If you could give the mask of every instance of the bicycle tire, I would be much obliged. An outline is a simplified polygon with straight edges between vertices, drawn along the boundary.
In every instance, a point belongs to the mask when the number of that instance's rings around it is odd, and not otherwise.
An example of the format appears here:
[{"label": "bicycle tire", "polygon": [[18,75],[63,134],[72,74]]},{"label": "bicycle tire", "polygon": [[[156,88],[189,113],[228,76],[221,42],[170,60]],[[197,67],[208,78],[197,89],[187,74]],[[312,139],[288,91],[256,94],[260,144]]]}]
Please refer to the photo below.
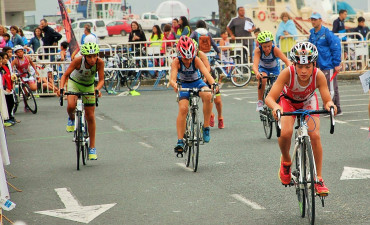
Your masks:
[{"label": "bicycle tire", "polygon": [[81,125],[80,120],[81,116],[81,112],[76,112],[75,119],[75,141],[76,147],[77,165],[77,170],[80,170],[80,161],[81,145],[82,147],[81,143],[82,139],[80,129]]},{"label": "bicycle tire", "polygon": [[215,81],[216,82],[218,82],[219,84],[220,78],[220,74],[222,74],[223,73],[220,68],[214,68],[213,73],[214,73]]},{"label": "bicycle tire", "polygon": [[20,102],[20,98],[19,96],[20,94],[18,89],[18,93],[15,93],[13,94],[14,98],[14,104],[13,111],[13,115],[15,114],[18,108]]},{"label": "bicycle tire", "polygon": [[134,73],[135,74],[130,73],[127,77],[126,84],[128,88],[130,91],[135,90],[136,90],[140,87],[142,78],[141,73],[137,72],[136,74]]},{"label": "bicycle tire", "polygon": [[295,173],[296,180],[294,181],[295,185],[297,198],[300,212],[300,216],[303,218],[305,217],[306,207],[306,199],[305,195],[306,193],[304,188],[302,188],[302,184],[300,181],[300,176],[303,176],[303,168],[305,156],[304,158],[302,154],[304,152],[301,147],[301,145],[300,145],[297,150],[296,154],[295,163],[295,171],[292,172],[292,174]]},{"label": "bicycle tire", "polygon": [[[37,105],[36,100],[28,84],[24,83],[26,84],[23,84],[22,93],[24,99],[25,107],[29,109],[33,114],[36,114],[37,112]],[[26,91],[28,94],[28,95],[25,93]]]},{"label": "bicycle tire", "polygon": [[199,117],[197,112],[196,110],[193,114],[193,144],[192,159],[193,171],[196,172],[197,172],[198,167],[199,155],[200,138],[200,126]]},{"label": "bicycle tire", "polygon": [[265,108],[263,111],[264,117],[266,117],[262,120],[263,124],[264,132],[267,139],[271,139],[272,135],[272,132],[273,128],[272,130],[273,122],[271,120],[270,113],[268,108]]},{"label": "bicycle tire", "polygon": [[249,82],[251,78],[251,72],[249,67],[245,65],[241,65],[243,66],[235,66],[231,73],[231,81],[234,85],[238,87],[242,87],[249,83]]},{"label": "bicycle tire", "polygon": [[113,92],[118,92],[120,88],[120,77],[117,71],[109,71],[105,73],[109,73],[108,78],[106,78],[104,84],[106,92],[109,93],[112,91]]},{"label": "bicycle tire", "polygon": [[191,159],[192,147],[193,147],[192,142],[190,138],[191,136],[192,138],[191,126],[192,122],[192,118],[190,114],[188,113],[186,121],[186,130],[184,135],[185,143],[184,151],[185,165],[187,167],[189,167]]},{"label": "bicycle tire", "polygon": [[82,152],[82,159],[83,165],[87,165],[86,164],[88,157],[88,139],[89,135],[88,132],[87,123],[85,119],[83,129],[83,133],[84,145],[82,145],[81,154]]},{"label": "bicycle tire", "polygon": [[304,151],[305,158],[304,175],[304,183],[306,202],[306,206],[307,216],[311,225],[314,225],[315,221],[315,196],[316,196],[314,184],[315,184],[314,175],[315,173],[314,168],[315,168],[314,164],[314,160],[312,148],[308,137],[304,137],[302,143]]}]

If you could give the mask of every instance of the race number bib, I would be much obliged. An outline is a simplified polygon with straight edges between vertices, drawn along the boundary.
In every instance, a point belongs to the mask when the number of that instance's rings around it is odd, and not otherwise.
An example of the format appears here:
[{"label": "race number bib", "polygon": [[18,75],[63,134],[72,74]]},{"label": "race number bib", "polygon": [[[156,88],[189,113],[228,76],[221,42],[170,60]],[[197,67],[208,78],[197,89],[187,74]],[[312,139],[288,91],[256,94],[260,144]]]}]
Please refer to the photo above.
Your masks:
[{"label": "race number bib", "polygon": [[309,60],[308,62],[308,56],[300,56],[300,64],[308,64]]}]

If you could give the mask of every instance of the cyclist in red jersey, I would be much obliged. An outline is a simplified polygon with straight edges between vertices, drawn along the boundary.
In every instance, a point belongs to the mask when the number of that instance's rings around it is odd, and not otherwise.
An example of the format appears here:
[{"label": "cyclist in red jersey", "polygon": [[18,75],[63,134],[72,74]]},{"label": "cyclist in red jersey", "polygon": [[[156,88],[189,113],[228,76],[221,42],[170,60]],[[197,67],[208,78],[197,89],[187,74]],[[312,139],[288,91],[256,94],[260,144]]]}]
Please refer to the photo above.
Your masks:
[{"label": "cyclist in red jersey", "polygon": [[[267,106],[273,110],[273,114],[276,119],[277,110],[288,112],[294,111],[299,109],[318,110],[319,106],[318,99],[315,90],[319,89],[325,109],[329,111],[332,105],[335,110],[336,115],[337,109],[332,100],[329,92],[325,76],[316,66],[316,62],[318,55],[317,47],[308,42],[302,42],[296,44],[292,49],[290,53],[290,57],[294,64],[286,68],[281,72],[265,100]],[[291,183],[291,172],[290,167],[292,163],[291,158],[289,153],[295,117],[282,117],[281,122],[282,126],[281,135],[278,140],[280,148],[282,154],[279,175],[281,182],[286,185]],[[320,136],[320,124],[319,115],[312,115],[312,119],[307,119],[308,128],[314,155],[319,183],[315,183],[315,189],[318,194],[328,194],[329,190],[325,185],[322,178],[322,148]],[[280,98],[279,105],[276,101]]]},{"label": "cyclist in red jersey", "polygon": [[12,61],[11,66],[12,68],[16,67],[17,71],[21,74],[20,75],[26,84],[27,83],[32,91],[36,91],[37,89],[37,85],[34,77],[30,70],[30,66],[32,66],[36,74],[39,76],[39,74],[37,70],[35,65],[29,56],[25,56],[24,53],[24,47],[19,45],[18,45],[13,48],[13,50],[16,55],[15,59]]}]

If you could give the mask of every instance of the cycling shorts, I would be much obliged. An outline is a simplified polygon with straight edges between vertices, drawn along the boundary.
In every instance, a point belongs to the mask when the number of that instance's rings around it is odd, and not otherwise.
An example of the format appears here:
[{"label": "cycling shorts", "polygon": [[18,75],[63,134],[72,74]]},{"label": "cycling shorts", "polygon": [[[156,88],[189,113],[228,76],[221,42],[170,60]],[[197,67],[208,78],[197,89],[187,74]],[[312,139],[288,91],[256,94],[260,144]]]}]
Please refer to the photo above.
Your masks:
[{"label": "cycling shorts", "polygon": [[[221,96],[220,89],[220,87],[217,92],[215,94],[216,98],[218,96]],[[211,89],[212,88],[211,84],[210,84],[207,82],[206,81],[207,86]]]},{"label": "cycling shorts", "polygon": [[[201,79],[199,79],[193,82],[185,83],[186,82],[181,83],[181,87],[184,88],[198,88],[200,89],[208,85]],[[180,90],[179,95],[179,100],[185,99],[189,99],[190,95],[189,92],[181,92]]]},{"label": "cycling shorts", "polygon": [[[312,110],[319,110],[319,106],[317,94],[315,92],[311,97],[303,102],[299,103],[292,103],[291,100],[288,99],[283,96],[284,95],[280,96],[280,98],[279,105],[282,107],[284,112],[293,112],[299,109]],[[314,114],[310,116],[314,116],[319,117],[319,114]]]},{"label": "cycling shorts", "polygon": [[279,67],[270,68],[266,68],[259,66],[259,68],[258,69],[260,73],[264,72],[267,74],[265,75],[270,75],[270,74],[274,75],[278,75],[280,74],[280,70]]},{"label": "cycling shorts", "polygon": [[30,84],[34,84],[36,82],[34,76],[31,75],[27,73],[20,75],[21,80],[25,83]]},{"label": "cycling shorts", "polygon": [[[94,85],[91,85],[87,87],[77,83],[70,79],[68,79],[68,82],[67,91],[74,92],[86,93],[86,92],[90,93],[94,93],[95,92],[95,88]],[[87,96],[83,96],[82,99],[84,105],[87,106],[94,106],[95,104],[95,95],[91,95]]]}]

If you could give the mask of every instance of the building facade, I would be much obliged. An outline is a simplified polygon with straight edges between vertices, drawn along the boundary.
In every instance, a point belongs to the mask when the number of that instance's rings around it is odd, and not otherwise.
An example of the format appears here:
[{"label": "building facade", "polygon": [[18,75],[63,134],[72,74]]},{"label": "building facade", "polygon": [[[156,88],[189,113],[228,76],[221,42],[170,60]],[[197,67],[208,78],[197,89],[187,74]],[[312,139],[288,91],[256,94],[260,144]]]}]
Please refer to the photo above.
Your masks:
[{"label": "building facade", "polygon": [[11,25],[24,26],[25,22],[24,11],[32,11],[36,10],[36,7],[35,0],[0,0],[0,24],[5,25]]}]

